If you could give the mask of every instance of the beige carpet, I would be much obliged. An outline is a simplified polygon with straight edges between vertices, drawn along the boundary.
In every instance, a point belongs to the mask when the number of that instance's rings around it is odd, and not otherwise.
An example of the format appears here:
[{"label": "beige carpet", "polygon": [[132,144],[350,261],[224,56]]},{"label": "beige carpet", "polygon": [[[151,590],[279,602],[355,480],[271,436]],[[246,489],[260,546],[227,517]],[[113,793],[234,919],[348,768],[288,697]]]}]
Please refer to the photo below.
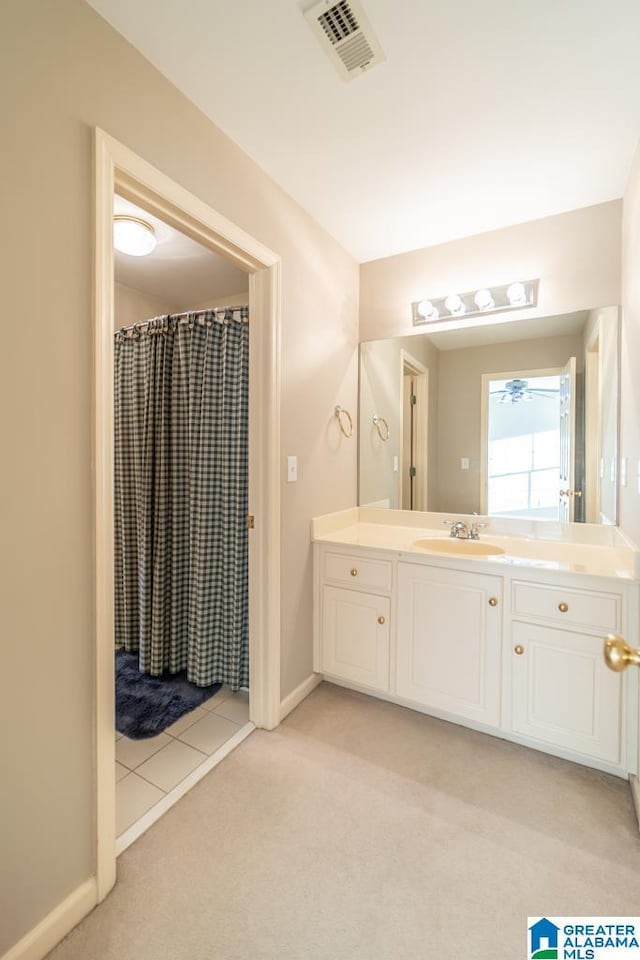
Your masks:
[{"label": "beige carpet", "polygon": [[255,732],[119,859],[119,882],[110,896],[50,956],[56,960],[412,960],[520,960],[525,957],[527,915],[636,915],[640,882],[640,839],[627,783],[618,779],[323,683],[274,733]]}]

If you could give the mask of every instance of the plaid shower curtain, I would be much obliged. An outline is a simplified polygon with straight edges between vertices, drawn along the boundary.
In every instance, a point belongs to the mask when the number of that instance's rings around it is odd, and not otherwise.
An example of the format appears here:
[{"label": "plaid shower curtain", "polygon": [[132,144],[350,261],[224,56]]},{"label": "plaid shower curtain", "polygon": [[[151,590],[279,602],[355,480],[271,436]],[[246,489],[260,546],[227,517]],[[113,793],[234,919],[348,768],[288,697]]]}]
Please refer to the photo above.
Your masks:
[{"label": "plaid shower curtain", "polygon": [[202,687],[220,681],[235,690],[249,681],[247,512],[248,506],[248,362],[249,340],[248,307],[190,314],[187,320],[167,315],[115,334],[115,644],[139,653],[140,670],[153,675],[186,670],[188,680]]}]

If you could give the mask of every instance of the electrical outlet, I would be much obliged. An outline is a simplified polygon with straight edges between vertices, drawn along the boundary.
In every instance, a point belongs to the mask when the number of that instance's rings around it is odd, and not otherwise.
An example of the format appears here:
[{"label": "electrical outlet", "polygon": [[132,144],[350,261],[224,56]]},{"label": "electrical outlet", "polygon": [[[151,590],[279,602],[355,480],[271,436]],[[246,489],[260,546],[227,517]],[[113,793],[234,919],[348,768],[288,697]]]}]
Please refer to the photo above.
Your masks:
[{"label": "electrical outlet", "polygon": [[287,482],[293,482],[297,481],[297,456],[288,456],[287,461]]}]

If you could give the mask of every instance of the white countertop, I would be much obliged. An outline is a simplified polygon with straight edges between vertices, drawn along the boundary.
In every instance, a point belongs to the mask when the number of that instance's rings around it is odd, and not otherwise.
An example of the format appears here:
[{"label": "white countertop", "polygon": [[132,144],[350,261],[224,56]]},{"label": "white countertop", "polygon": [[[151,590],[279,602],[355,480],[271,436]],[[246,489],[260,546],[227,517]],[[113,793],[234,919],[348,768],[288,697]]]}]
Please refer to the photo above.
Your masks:
[{"label": "white countertop", "polygon": [[[505,566],[551,570],[632,580],[640,579],[640,553],[631,546],[625,546],[621,536],[613,538],[615,545],[582,542],[585,536],[584,530],[579,540],[545,539],[541,537],[511,536],[491,531],[492,520],[487,520],[488,528],[480,530],[480,542],[500,547],[505,552],[495,555],[471,555],[464,553],[464,543],[452,538],[440,527],[390,522],[391,518],[386,510],[382,522],[361,521],[359,508],[315,519],[313,525],[313,537],[314,541],[441,558],[448,562],[454,559],[462,560],[467,564],[488,564],[497,568]],[[432,551],[427,548],[429,539],[437,540],[440,547]],[[406,520],[406,512],[399,512],[398,520]]]}]

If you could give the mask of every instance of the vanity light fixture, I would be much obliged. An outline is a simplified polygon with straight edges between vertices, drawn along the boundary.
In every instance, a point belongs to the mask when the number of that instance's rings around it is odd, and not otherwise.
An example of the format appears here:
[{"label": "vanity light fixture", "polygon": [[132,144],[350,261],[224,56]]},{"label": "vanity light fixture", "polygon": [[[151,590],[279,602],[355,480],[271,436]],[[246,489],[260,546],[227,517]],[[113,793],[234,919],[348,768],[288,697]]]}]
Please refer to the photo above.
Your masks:
[{"label": "vanity light fixture", "polygon": [[479,311],[484,312],[491,309],[496,305],[490,290],[483,288],[475,292],[474,302]]},{"label": "vanity light fixture", "polygon": [[437,320],[439,317],[439,312],[430,300],[424,300],[417,303],[416,312],[425,320]]},{"label": "vanity light fixture", "polygon": [[524,285],[520,282],[515,282],[510,284],[507,290],[507,298],[512,306],[518,306],[526,304],[526,290]]},{"label": "vanity light fixture", "polygon": [[418,300],[412,303],[412,320],[414,325],[437,322],[441,324],[456,318],[470,318],[537,306],[539,280],[515,281],[505,284],[479,288],[465,293],[451,293],[445,297]]},{"label": "vanity light fixture", "polygon": [[448,295],[445,301],[445,307],[451,316],[460,316],[466,313],[466,308],[463,299],[456,293]]},{"label": "vanity light fixture", "polygon": [[114,246],[116,250],[132,256],[144,256],[150,254],[155,248],[157,243],[153,226],[140,218],[129,215],[116,214],[114,218]]}]

